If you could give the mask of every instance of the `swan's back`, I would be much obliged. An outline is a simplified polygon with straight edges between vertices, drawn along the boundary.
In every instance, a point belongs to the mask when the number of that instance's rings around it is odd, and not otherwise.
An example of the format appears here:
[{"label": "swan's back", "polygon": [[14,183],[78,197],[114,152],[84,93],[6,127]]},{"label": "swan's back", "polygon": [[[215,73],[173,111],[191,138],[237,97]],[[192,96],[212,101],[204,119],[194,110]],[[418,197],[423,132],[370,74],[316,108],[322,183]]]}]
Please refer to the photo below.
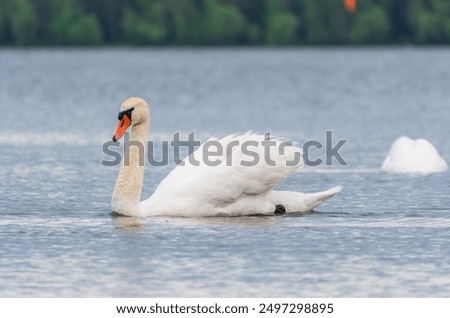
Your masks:
[{"label": "swan's back", "polygon": [[[300,149],[291,142],[280,139],[268,139],[267,135],[249,133],[240,135],[230,135],[220,139],[211,138],[203,144],[171,172],[159,185],[150,199],[143,202],[144,209],[151,209],[149,205],[166,206],[172,210],[176,209],[177,201],[181,207],[190,206],[197,206],[202,209],[216,209],[219,214],[221,209],[235,203],[240,200],[246,201],[246,197],[264,196],[278,183],[303,166]],[[272,142],[271,148],[267,146],[266,142]]]}]

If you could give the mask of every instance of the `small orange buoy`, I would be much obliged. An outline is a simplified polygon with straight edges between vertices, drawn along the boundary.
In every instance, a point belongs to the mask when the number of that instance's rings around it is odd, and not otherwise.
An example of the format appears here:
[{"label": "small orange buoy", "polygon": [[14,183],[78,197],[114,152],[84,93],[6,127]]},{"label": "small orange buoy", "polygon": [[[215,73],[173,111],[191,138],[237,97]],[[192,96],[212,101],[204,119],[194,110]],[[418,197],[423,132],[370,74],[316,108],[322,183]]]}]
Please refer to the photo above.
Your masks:
[{"label": "small orange buoy", "polygon": [[344,5],[346,10],[350,13],[354,13],[356,11],[357,5],[357,0],[343,0]]}]

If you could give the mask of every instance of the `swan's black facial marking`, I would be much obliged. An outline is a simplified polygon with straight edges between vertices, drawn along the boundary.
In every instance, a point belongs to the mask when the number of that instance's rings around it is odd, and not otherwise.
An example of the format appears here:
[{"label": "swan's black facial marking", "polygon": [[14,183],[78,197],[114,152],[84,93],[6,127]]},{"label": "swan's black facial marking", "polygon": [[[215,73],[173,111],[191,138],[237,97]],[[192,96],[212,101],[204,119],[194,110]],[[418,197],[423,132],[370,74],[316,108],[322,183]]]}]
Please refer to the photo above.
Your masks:
[{"label": "swan's black facial marking", "polygon": [[120,112],[119,112],[118,116],[118,120],[122,120],[123,118],[123,116],[127,116],[130,121],[131,121],[132,112],[134,109],[134,107],[131,108]]},{"label": "swan's black facial marking", "polygon": [[286,214],[286,210],[284,206],[280,204],[279,204],[277,205],[276,205],[274,213],[275,215],[279,215]]}]

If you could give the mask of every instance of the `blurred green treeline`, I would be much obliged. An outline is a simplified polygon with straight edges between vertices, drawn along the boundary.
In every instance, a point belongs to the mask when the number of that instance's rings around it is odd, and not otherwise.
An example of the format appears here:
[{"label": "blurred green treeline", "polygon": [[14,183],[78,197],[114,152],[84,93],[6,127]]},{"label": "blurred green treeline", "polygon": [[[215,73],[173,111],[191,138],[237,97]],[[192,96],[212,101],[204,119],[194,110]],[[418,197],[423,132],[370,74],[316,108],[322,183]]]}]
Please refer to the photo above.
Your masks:
[{"label": "blurred green treeline", "polygon": [[0,45],[115,45],[119,44],[138,45],[242,45],[371,44],[410,43],[429,44],[450,43],[450,0],[359,0],[356,12],[352,14],[346,11],[341,0],[0,0]]}]

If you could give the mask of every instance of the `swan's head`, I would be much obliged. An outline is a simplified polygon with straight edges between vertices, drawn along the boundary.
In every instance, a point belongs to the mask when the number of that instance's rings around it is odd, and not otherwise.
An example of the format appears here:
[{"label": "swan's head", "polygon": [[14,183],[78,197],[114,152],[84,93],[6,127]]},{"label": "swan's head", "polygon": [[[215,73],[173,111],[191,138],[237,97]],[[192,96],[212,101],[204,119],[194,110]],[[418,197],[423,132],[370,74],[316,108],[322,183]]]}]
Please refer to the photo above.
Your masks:
[{"label": "swan's head", "polygon": [[131,97],[124,101],[121,106],[120,111],[118,116],[119,122],[115,132],[112,138],[114,142],[118,141],[124,134],[128,127],[135,126],[140,124],[149,122],[149,108],[147,103],[143,99],[136,97]]}]

